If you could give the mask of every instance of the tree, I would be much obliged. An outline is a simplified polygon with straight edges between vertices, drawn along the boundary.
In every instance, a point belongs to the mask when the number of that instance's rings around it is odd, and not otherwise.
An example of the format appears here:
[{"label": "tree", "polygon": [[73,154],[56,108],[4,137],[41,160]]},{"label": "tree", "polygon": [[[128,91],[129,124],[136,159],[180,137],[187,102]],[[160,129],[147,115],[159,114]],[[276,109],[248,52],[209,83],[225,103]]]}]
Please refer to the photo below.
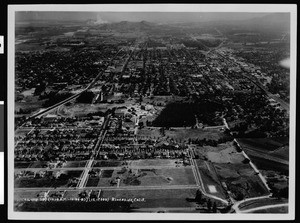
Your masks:
[{"label": "tree", "polygon": [[198,189],[196,193],[196,194],[195,198],[196,202],[201,202],[202,198],[202,194],[201,190]]},{"label": "tree", "polygon": [[91,91],[87,91],[83,92],[77,99],[77,102],[82,103],[91,103],[94,97],[94,93]]},{"label": "tree", "polygon": [[207,208],[209,213],[210,212],[212,207],[212,203],[210,199],[208,199],[207,204]]},{"label": "tree", "polygon": [[144,125],[144,122],[140,121],[142,122],[139,122],[139,126],[141,129]]},{"label": "tree", "polygon": [[213,213],[217,213],[217,206],[215,201],[213,204],[212,211]]}]

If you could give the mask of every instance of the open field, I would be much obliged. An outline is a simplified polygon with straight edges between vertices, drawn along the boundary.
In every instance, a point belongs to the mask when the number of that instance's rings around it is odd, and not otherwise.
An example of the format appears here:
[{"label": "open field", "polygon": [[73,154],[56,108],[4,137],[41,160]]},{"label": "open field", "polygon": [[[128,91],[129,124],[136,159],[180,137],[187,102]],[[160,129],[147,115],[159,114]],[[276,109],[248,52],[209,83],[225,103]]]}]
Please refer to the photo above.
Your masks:
[{"label": "open field", "polygon": [[267,189],[259,177],[250,166],[249,164],[220,164],[222,163],[214,165],[217,173],[220,180],[225,182],[226,185],[233,195],[235,199],[240,200],[249,197],[253,197],[265,195],[269,194]]},{"label": "open field", "polygon": [[257,156],[255,156],[255,154],[248,152],[250,151],[245,151],[249,157],[250,157],[253,162],[257,167],[258,169],[263,170],[272,170],[280,172],[281,174],[288,175],[289,173],[289,165],[284,164],[267,159]]},{"label": "open field", "polygon": [[[15,102],[15,111],[19,111],[21,108],[24,111],[26,111],[26,115],[34,113],[36,111],[37,111],[42,108],[44,103],[45,103],[46,99],[42,100],[40,100],[39,101],[38,96],[27,96],[22,100],[23,101]],[[24,114],[18,114],[22,116]]]},{"label": "open field", "polygon": [[204,157],[208,160],[214,163],[240,163],[245,159],[243,155],[241,153],[237,152],[237,150],[233,142],[228,142],[226,143],[219,144],[215,147],[211,146],[204,146],[200,147],[198,146],[194,147],[195,154],[199,155],[199,157]]},{"label": "open field", "polygon": [[29,175],[21,176],[15,179],[15,188],[24,188],[45,187],[54,187],[52,188],[59,187],[68,187],[69,180],[75,177],[79,177],[81,175],[82,171],[75,171],[71,170],[73,171],[59,171],[62,173],[56,179],[53,175],[58,172],[51,171],[47,171],[49,175],[39,178],[35,178],[33,175],[27,176]]},{"label": "open field", "polygon": [[137,135],[139,137],[148,137],[155,138],[162,137],[162,133],[161,135],[160,130],[159,128],[148,127],[144,127],[144,128],[138,130]]},{"label": "open field", "polygon": [[[205,138],[205,139],[210,140],[217,140],[223,137],[224,133],[218,129],[201,129],[181,128],[172,128],[169,130],[164,130],[165,134],[165,138],[167,137],[175,139],[176,141],[180,141],[183,140],[188,141],[189,137],[191,139],[197,139],[201,140]],[[154,138],[158,137],[163,138],[163,137],[160,131],[160,128],[156,127],[145,127],[143,128],[138,130],[138,137],[154,137]]]},{"label": "open field", "polygon": [[237,139],[242,148],[247,154],[251,159],[258,169],[263,170],[267,170],[276,171],[282,174],[288,175],[289,171],[289,148],[286,144],[288,139],[284,138],[280,139],[280,138],[274,139]]},{"label": "open field", "polygon": [[14,167],[17,168],[28,168],[30,166],[31,162],[14,162]]},{"label": "open field", "polygon": [[16,46],[16,51],[33,51],[44,50],[45,48],[45,46],[43,46],[38,43],[20,43],[22,44],[18,44],[14,45]]},{"label": "open field", "polygon": [[131,167],[135,167],[152,166],[170,166],[175,167],[176,165],[176,160],[172,159],[147,159],[143,160],[137,160],[127,161],[128,165]]},{"label": "open field", "polygon": [[190,167],[178,168],[163,168],[158,169],[136,169],[124,168],[120,170],[106,169],[101,171],[101,175],[94,177],[89,177],[86,187],[90,187],[113,186],[117,184],[117,179],[120,179],[119,187],[134,186],[156,186],[179,185],[194,185],[196,184],[192,170]]},{"label": "open field", "polygon": [[86,165],[87,161],[67,161],[65,165],[63,166],[67,168],[71,168],[84,167]]},{"label": "open field", "polygon": [[92,167],[117,167],[123,165],[121,164],[125,162],[112,160],[107,161],[101,160],[97,160],[93,162]]},{"label": "open field", "polygon": [[262,152],[271,156],[272,156],[288,161],[289,157],[289,150],[288,146],[289,140],[286,136],[285,138],[254,138],[256,139],[248,138],[238,139],[239,144],[245,149],[250,150],[252,150],[256,152]]},{"label": "open field", "polygon": [[15,168],[45,168],[43,167],[47,166],[47,161],[37,161],[33,162],[15,162],[14,164]]},{"label": "open field", "polygon": [[15,191],[14,194],[14,200],[20,200],[24,199],[37,198],[38,194],[42,192],[46,192],[46,190],[33,191],[29,191],[23,190],[25,191]]},{"label": "open field", "polygon": [[102,105],[86,104],[84,104],[76,103],[69,106],[64,105],[59,108],[57,112],[57,113],[62,115],[64,116],[68,116],[72,117],[77,116],[85,116],[89,113],[93,113],[101,111],[101,112],[105,112],[107,109],[106,110],[106,106]]},{"label": "open field", "polygon": [[19,129],[15,131],[15,136],[18,137],[18,136],[23,137],[27,135],[31,130],[32,129],[26,129],[22,128],[22,130],[20,127]]},{"label": "open field", "polygon": [[[142,177],[138,177],[139,182],[140,180],[140,185],[143,186],[150,185],[148,186],[155,185],[153,186],[159,185],[163,186],[164,185],[194,185],[196,184],[193,173],[191,168],[177,168],[179,169],[171,168],[163,168],[161,169],[151,170],[145,169],[140,169],[140,175]],[[121,185],[131,185],[132,180],[127,181],[128,178],[121,181]]]},{"label": "open field", "polygon": [[[216,172],[212,163],[198,159],[199,160],[196,160],[201,176],[202,179],[204,184],[205,190],[208,194],[211,194],[224,199],[226,198],[226,192],[222,186],[218,176]],[[212,191],[211,188],[214,187],[215,191]]]},{"label": "open field", "polygon": [[171,138],[182,140],[188,140],[189,138],[193,139],[197,139],[201,140],[205,138],[208,140],[210,139],[213,140],[217,140],[224,136],[224,133],[218,129],[192,129],[186,128],[188,129],[182,128],[172,128],[172,130],[166,130],[165,132],[166,136],[168,136]]},{"label": "open field", "polygon": [[159,208],[163,209],[163,207],[194,207],[197,205],[193,202],[189,202],[185,199],[188,198],[195,199],[196,189],[161,189],[149,190],[114,190],[108,191],[104,189],[102,197],[107,198],[112,198],[110,197],[119,198],[144,198],[144,202],[134,202],[131,207],[144,208]]}]

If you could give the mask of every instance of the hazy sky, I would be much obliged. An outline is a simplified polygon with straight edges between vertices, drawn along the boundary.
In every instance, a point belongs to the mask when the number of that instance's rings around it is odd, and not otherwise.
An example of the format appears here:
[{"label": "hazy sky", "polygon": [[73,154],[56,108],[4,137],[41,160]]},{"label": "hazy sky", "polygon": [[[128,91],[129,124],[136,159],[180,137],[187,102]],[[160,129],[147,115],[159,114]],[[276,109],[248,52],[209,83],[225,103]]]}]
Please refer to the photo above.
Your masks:
[{"label": "hazy sky", "polygon": [[32,12],[16,12],[16,21],[33,20],[86,20],[90,19],[107,21],[108,22],[131,21],[141,21],[143,20],[151,22],[198,22],[202,21],[225,20],[244,20],[264,16],[270,13],[262,13],[220,12],[215,13],[209,12],[97,12],[43,12]]}]

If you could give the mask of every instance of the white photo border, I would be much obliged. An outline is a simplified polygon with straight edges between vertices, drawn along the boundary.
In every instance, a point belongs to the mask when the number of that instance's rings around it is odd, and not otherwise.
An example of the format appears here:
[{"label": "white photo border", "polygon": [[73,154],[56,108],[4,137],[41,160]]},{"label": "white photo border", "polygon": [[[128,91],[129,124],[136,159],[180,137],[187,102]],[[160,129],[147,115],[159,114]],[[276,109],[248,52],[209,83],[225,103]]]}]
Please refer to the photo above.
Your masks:
[{"label": "white photo border", "polygon": [[[45,4],[43,5],[8,5],[8,89],[7,105],[8,123],[8,195],[8,219],[15,220],[113,220],[250,220],[291,220],[295,219],[295,159],[296,101],[296,67],[297,13],[297,4],[96,4],[89,4],[85,5],[81,4],[60,5],[56,4]],[[259,13],[278,12],[286,12],[290,13],[291,40],[290,43],[290,59],[291,63],[290,72],[290,141],[289,168],[289,210],[288,214],[218,214],[166,213],[162,214],[156,213],[82,213],[66,212],[62,213],[58,212],[16,212],[13,210],[14,186],[13,178],[14,172],[14,110],[15,104],[14,100],[15,78],[14,70],[15,60],[15,12],[19,11],[84,11],[91,12],[95,11],[104,12],[198,12],[255,12]]]}]

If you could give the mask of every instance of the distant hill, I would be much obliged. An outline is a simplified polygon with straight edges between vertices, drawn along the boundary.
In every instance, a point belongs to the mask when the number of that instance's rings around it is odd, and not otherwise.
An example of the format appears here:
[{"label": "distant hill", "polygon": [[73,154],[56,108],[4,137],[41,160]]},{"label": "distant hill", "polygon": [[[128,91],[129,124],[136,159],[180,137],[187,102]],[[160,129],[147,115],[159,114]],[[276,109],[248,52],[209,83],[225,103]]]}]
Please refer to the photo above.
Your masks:
[{"label": "distant hill", "polygon": [[102,27],[112,29],[123,31],[129,31],[136,30],[143,31],[151,29],[157,26],[155,23],[153,23],[145,21],[137,22],[122,21],[120,22],[107,24],[103,24]]},{"label": "distant hill", "polygon": [[259,18],[255,18],[243,21],[240,23],[244,25],[248,28],[260,30],[265,30],[281,32],[289,32],[290,30],[290,14],[288,13],[273,13]]}]

